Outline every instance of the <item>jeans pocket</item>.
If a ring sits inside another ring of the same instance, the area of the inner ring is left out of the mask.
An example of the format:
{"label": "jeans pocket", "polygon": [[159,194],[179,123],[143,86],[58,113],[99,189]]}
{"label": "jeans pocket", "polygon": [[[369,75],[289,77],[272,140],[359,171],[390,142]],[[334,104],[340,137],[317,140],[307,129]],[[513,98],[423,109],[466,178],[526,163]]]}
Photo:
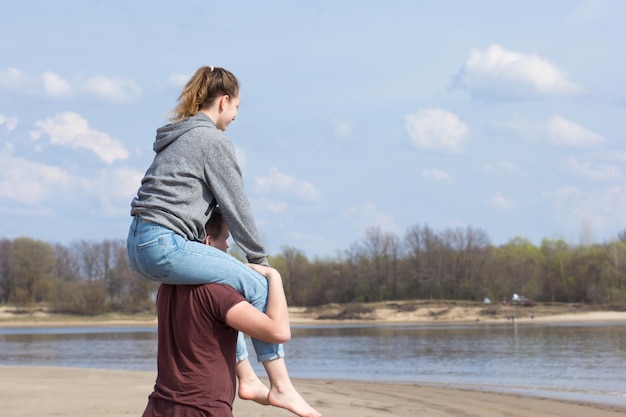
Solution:
{"label": "jeans pocket", "polygon": [[144,274],[154,280],[161,282],[167,282],[167,279],[173,269],[173,265],[170,261],[167,255],[173,250],[173,240],[171,235],[162,235],[137,245],[137,261]]}

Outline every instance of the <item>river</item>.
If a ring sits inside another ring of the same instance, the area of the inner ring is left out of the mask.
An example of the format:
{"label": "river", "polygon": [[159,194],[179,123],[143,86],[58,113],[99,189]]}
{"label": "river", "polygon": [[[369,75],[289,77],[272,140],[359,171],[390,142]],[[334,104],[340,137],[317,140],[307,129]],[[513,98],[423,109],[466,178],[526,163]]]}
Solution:
{"label": "river", "polygon": [[[493,324],[478,323],[474,324],[341,325],[327,326],[298,325],[292,327],[292,339],[285,347],[290,375],[295,378],[328,379],[345,379],[384,382],[429,384],[515,393],[626,406],[626,323],[505,323]],[[0,365],[51,366],[138,370],[156,370],[156,329],[152,327],[82,327],[78,328],[0,328]],[[262,366],[252,359],[253,366],[262,377]],[[253,350],[249,342],[251,357]]]}

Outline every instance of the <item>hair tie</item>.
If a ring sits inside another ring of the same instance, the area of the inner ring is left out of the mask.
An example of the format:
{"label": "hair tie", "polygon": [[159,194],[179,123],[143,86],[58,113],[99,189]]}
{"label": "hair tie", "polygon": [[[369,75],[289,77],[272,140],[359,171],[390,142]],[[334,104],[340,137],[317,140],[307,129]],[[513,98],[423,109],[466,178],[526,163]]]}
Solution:
{"label": "hair tie", "polygon": [[214,67],[213,66],[209,66],[211,74],[214,70]]}

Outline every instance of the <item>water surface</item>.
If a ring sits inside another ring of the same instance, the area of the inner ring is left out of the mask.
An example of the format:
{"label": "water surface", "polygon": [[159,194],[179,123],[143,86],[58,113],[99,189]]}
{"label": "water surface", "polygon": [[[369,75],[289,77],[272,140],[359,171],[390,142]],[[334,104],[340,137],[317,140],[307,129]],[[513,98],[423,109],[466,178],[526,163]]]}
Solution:
{"label": "water surface", "polygon": [[[561,324],[489,324],[477,323],[458,325],[388,325],[293,326],[292,339],[285,347],[290,375],[295,378],[334,379],[430,384],[511,392],[626,406],[626,324],[589,323]],[[11,365],[83,367],[138,370],[156,370],[156,329],[152,327],[99,327],[95,328],[0,328],[0,364]],[[266,375],[254,358],[251,363],[260,375]],[[249,343],[251,357],[255,353]]]}

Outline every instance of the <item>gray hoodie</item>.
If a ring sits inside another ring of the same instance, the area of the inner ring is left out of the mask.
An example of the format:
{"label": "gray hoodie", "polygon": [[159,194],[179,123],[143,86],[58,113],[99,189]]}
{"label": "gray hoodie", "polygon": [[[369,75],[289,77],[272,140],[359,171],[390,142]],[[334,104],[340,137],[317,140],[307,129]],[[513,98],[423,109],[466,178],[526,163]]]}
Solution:
{"label": "gray hoodie", "polygon": [[234,146],[227,136],[217,128],[211,119],[203,113],[199,112],[193,116],[176,123],[166,125],[158,129],[153,148],[156,153],[154,160],[146,172],[136,197],[131,204],[131,215],[138,215],[144,220],[167,227],[189,240],[203,242],[206,234],[204,227],[215,205],[219,204],[222,213],[232,237],[245,254],[249,262],[268,265],[266,254],[259,240],[257,231],[248,200],[245,196],[242,175],[236,158]]}

